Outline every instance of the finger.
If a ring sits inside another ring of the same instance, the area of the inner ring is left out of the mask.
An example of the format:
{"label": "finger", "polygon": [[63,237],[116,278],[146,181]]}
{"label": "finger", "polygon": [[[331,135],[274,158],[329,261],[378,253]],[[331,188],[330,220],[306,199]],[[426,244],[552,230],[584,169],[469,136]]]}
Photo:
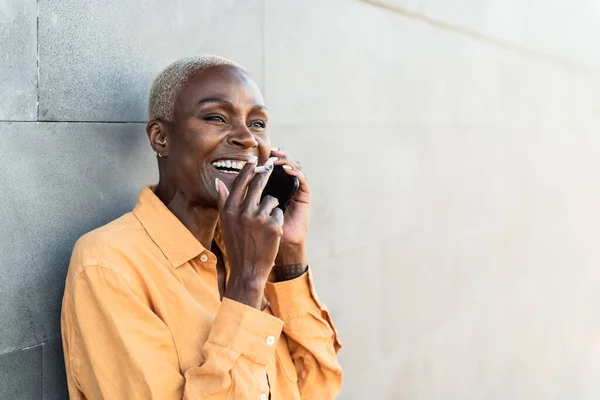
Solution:
{"label": "finger", "polygon": [[273,147],[272,149],[271,147],[271,152],[274,153],[278,153],[282,155],[286,155],[287,153],[287,151],[285,149],[277,147]]}
{"label": "finger", "polygon": [[229,196],[229,191],[225,184],[218,178],[216,178],[215,180],[216,190],[217,192],[218,208],[220,212],[224,207]]}
{"label": "finger", "polygon": [[288,151],[280,148],[272,148],[271,151],[271,156],[275,156],[276,157],[289,159],[293,160],[293,156],[292,158]]}
{"label": "finger", "polygon": [[311,196],[308,184],[306,177],[303,172],[299,170],[286,165],[283,166],[285,172],[289,175],[297,178],[299,182],[299,186],[297,191],[294,197],[294,200],[303,203],[310,203]]}
{"label": "finger", "polygon": [[282,149],[274,148],[272,150],[272,156],[276,156],[280,159],[279,160],[275,162],[275,165],[289,165],[295,168],[300,169],[301,169],[301,165],[299,161],[295,160],[294,159],[288,151]]}
{"label": "finger", "polygon": [[262,200],[259,205],[258,210],[258,214],[265,216],[270,216],[274,209],[279,205],[279,201],[277,198],[270,195],[266,195]]}
{"label": "finger", "polygon": [[285,172],[289,175],[297,177],[299,179],[301,186],[303,182],[307,184],[307,180],[305,175],[304,172],[298,169],[288,165],[283,165]]}
{"label": "finger", "polygon": [[269,159],[264,165],[266,169],[265,172],[259,173],[255,175],[247,186],[247,191],[246,196],[244,200],[243,207],[248,210],[253,210],[258,206],[262,192],[274,168],[272,159]]}
{"label": "finger", "polygon": [[283,166],[288,165],[293,168],[300,170],[302,169],[301,164],[297,161],[292,160],[281,157],[280,156],[279,160],[274,163],[274,165],[281,165]]}
{"label": "finger", "polygon": [[238,175],[235,179],[232,184],[231,190],[229,194],[228,200],[228,204],[239,205],[243,201],[245,193],[249,183],[255,175],[254,171],[258,157],[252,156],[246,163]]}
{"label": "finger", "polygon": [[275,208],[274,208],[271,214],[271,220],[273,224],[277,226],[282,227],[284,223],[284,213],[281,208],[277,207]]}

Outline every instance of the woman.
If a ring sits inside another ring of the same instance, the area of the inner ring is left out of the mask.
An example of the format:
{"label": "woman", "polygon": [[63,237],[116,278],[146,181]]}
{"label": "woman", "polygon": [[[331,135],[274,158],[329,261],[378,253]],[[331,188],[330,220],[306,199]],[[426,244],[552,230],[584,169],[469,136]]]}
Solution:
{"label": "woman", "polygon": [[[179,60],[165,69],[154,81],[150,94],[148,136],[158,159],[159,184],[144,188],[133,211],[112,222],[81,237],[75,245],[66,282],[61,322],[70,399],[334,399],[341,389],[342,373],[336,357],[340,345],[328,314],[315,295],[305,251],[305,238],[309,222],[310,192],[300,165],[283,149],[272,149],[267,132],[268,113],[259,89],[243,68],[228,60],[213,55]],[[259,198],[274,165],[283,165],[286,172],[301,183],[284,216],[274,197]],[[265,166],[264,173],[254,172],[257,165]]]}

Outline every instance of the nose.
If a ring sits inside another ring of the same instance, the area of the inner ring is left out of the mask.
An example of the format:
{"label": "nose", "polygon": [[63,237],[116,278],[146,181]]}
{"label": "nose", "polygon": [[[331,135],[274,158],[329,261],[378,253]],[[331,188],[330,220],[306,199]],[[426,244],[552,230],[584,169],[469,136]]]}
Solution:
{"label": "nose", "polygon": [[258,142],[254,134],[244,125],[242,125],[233,132],[227,137],[227,141],[230,145],[244,149],[249,149],[258,147]]}

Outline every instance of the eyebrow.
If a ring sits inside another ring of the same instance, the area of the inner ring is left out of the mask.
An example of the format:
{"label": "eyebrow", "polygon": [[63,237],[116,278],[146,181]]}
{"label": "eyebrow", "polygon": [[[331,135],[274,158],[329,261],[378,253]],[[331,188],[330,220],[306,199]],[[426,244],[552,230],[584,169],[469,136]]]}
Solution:
{"label": "eyebrow", "polygon": [[[217,103],[222,105],[230,109],[234,109],[234,104],[226,100],[219,98],[205,98],[198,101],[199,106],[200,104],[209,103]],[[267,107],[258,103],[251,108],[256,109],[268,111]]]}

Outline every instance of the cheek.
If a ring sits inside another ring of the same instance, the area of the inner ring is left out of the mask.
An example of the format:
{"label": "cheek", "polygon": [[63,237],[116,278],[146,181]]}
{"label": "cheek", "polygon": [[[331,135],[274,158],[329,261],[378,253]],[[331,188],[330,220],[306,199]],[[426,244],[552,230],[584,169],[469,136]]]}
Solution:
{"label": "cheek", "polygon": [[269,157],[271,153],[271,148],[272,148],[270,140],[268,136],[263,137],[258,139],[259,145],[259,149],[260,159],[265,159]]}
{"label": "cheek", "polygon": [[186,186],[190,189],[198,186],[198,183],[206,180],[210,172],[206,169],[210,168],[208,157],[211,149],[210,144],[199,138],[188,138],[178,144],[175,153],[170,160],[171,164],[172,178],[178,182],[182,186]]}
{"label": "cheek", "polygon": [[198,164],[205,162],[209,156],[218,146],[220,142],[220,138],[219,135],[209,129],[198,129],[198,126],[191,125],[182,137],[182,139],[178,145],[178,153],[185,157],[193,160]]}

